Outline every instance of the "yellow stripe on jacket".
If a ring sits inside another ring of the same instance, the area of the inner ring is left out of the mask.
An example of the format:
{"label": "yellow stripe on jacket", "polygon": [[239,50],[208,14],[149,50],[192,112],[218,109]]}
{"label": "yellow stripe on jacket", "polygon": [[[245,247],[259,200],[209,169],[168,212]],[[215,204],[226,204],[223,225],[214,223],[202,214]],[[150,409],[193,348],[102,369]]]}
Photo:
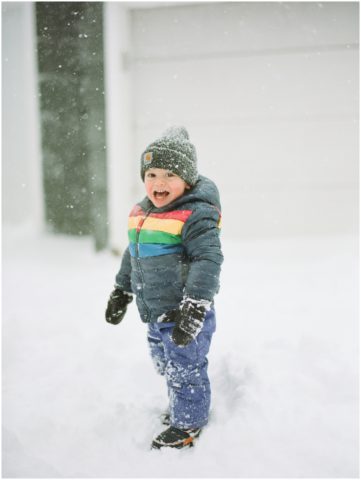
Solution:
{"label": "yellow stripe on jacket", "polygon": [[[184,226],[184,222],[180,220],[170,219],[164,219],[149,217],[148,216],[142,225],[142,229],[149,230],[155,230],[168,233],[175,235],[180,235],[183,227]],[[144,217],[140,216],[134,216],[129,217],[128,226],[129,231],[134,228],[137,228],[139,224]]]}

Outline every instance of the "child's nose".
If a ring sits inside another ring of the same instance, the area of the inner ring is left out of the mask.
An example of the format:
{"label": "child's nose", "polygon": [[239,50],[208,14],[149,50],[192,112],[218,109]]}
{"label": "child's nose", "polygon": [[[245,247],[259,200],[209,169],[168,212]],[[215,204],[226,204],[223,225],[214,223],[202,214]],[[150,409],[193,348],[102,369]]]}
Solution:
{"label": "child's nose", "polygon": [[165,179],[163,177],[160,177],[156,178],[156,185],[159,186],[163,186],[165,183]]}

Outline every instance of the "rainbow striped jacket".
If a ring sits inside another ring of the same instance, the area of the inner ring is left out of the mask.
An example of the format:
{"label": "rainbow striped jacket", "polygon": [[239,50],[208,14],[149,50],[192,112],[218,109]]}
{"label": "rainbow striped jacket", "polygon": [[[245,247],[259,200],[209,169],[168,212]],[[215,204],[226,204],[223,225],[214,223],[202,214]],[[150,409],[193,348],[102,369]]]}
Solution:
{"label": "rainbow striped jacket", "polygon": [[201,176],[194,187],[172,203],[160,209],[156,208],[147,197],[133,207],[129,216],[128,229],[129,245],[123,256],[120,269],[116,277],[116,285],[126,291],[134,292],[141,319],[145,322],[156,322],[159,316],[168,311],[177,308],[184,295],[194,298],[212,301],[219,288],[219,276],[223,259],[220,240],[220,230],[221,208],[218,190],[215,184],[205,177]]}

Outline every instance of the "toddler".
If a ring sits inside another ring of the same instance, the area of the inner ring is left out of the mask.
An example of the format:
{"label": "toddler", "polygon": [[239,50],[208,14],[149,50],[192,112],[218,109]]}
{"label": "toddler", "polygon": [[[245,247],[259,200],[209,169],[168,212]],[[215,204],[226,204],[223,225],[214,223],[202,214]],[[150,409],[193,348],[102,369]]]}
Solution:
{"label": "toddler", "polygon": [[129,245],[123,255],[120,269],[116,277],[115,289],[111,293],[106,311],[106,321],[116,325],[123,319],[128,305],[135,295],[140,317],[148,327],[147,337],[152,358],[158,372],[165,377],[168,389],[169,410],[163,414],[163,423],[168,427],[153,440],[152,449],[190,447],[208,421],[211,391],[207,370],[208,363],[207,356],[216,324],[213,299],[219,288],[219,276],[223,257],[219,238],[221,211],[218,189],[212,181],[198,174],[196,152],[185,127],[171,127],[159,138],[149,145],[141,157],[141,177],[145,184],[146,197],[134,206],[130,213],[128,225]]}

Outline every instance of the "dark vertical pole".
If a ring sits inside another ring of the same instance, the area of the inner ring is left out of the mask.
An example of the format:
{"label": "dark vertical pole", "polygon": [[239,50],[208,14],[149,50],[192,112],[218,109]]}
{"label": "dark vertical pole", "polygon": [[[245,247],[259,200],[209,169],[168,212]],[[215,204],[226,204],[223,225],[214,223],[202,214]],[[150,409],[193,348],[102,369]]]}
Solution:
{"label": "dark vertical pole", "polygon": [[107,189],[106,168],[103,53],[103,2],[37,2],[38,53],[40,80],[42,137],[45,203],[47,224],[52,231],[73,235],[90,235],[94,237],[96,251],[106,247],[108,234],[107,223]]}
{"label": "dark vertical pole", "polygon": [[55,233],[63,233],[73,235],[89,235],[89,194],[87,190],[88,164],[83,152],[80,118],[81,114],[79,106],[79,83],[81,74],[78,59],[78,22],[79,4],[63,2],[39,2],[36,4],[37,18],[38,58],[42,140],[43,172],[46,220],[49,229]]}

